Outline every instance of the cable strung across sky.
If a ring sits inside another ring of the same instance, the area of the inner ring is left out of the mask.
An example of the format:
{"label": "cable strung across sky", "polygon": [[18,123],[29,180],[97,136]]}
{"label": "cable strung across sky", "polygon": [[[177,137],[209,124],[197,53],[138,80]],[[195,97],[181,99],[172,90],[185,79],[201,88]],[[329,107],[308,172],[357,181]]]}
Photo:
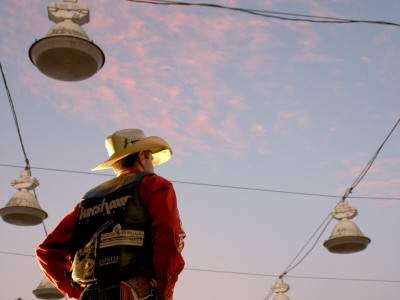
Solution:
{"label": "cable strung across sky", "polygon": [[381,25],[398,26],[400,27],[400,24],[392,22],[384,21],[362,20],[329,17],[290,13],[261,10],[240,8],[232,7],[209,3],[193,3],[176,1],[164,0],[128,0],[126,1],[141,3],[159,5],[169,5],[192,6],[198,6],[214,8],[218,8],[241,12],[247,13],[263,17],[272,18],[289,21],[313,22],[316,23],[333,23],[337,24],[352,23],[365,23]]}
{"label": "cable strung across sky", "polygon": [[[292,278],[310,279],[327,280],[333,280],[352,281],[371,282],[394,283],[400,283],[400,280],[375,279],[351,278],[326,277],[314,276],[289,276],[289,275],[285,277]],[[184,270],[189,271],[205,272],[214,273],[230,274],[237,275],[253,276],[272,277],[277,277],[273,274],[262,274],[258,273],[240,272],[233,271],[215,270],[211,269],[189,268],[184,268]],[[0,254],[9,255],[22,256],[35,258],[36,256],[32,254],[17,253],[15,252],[0,251]]]}
{"label": "cable strung across sky", "polygon": [[[237,186],[224,185],[204,183],[192,182],[172,180],[170,181],[174,183],[185,184],[202,186],[222,188],[247,190],[264,192],[279,193],[299,195],[308,196],[320,197],[331,198],[341,198],[341,196],[337,195],[320,194],[314,193],[299,192],[278,190],[266,189],[256,188]],[[35,169],[39,170],[59,172],[92,175],[113,177],[114,175],[110,174],[98,173],[82,171],[71,170],[51,168],[37,167],[32,167],[31,165],[30,169]],[[359,199],[382,200],[387,200],[400,201],[400,198],[386,197],[379,197],[357,196],[348,197],[348,198]],[[6,164],[0,163],[0,166],[5,167],[19,168],[23,168],[22,166]]]}

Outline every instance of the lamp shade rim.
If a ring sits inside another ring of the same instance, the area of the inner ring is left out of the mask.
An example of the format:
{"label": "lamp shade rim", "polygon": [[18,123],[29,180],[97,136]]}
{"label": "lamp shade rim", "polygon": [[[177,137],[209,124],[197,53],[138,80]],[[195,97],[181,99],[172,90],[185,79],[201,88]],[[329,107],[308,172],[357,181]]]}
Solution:
{"label": "lamp shade rim", "polygon": [[99,71],[105,63],[105,57],[104,53],[99,46],[95,44],[92,40],[88,40],[81,37],[68,35],[64,34],[56,34],[58,35],[54,35],[46,36],[42,38],[35,40],[35,41],[30,47],[28,53],[29,51],[29,57],[31,61],[34,65],[36,65],[34,60],[33,59],[32,51],[34,51],[34,48],[40,43],[46,40],[59,38],[68,39],[76,39],[88,44],[95,46],[101,55],[103,59],[102,58],[102,63],[98,68]]}
{"label": "lamp shade rim", "polygon": [[32,63],[45,75],[51,78],[63,81],[78,81],[87,79],[97,73],[103,66],[105,62],[105,56],[101,48],[91,41],[83,38],[72,35],[50,35],[35,41],[31,46],[29,50],[29,57]]}
{"label": "lamp shade rim", "polygon": [[43,222],[43,220],[47,218],[48,214],[43,210],[38,208],[23,206],[7,206],[0,209],[0,215],[4,221],[11,224],[16,225],[26,226],[37,225]]}
{"label": "lamp shade rim", "polygon": [[331,238],[325,241],[323,245],[331,252],[334,253],[352,253],[361,251],[365,249],[371,241],[371,239],[367,237],[363,236],[341,236],[343,237]]}

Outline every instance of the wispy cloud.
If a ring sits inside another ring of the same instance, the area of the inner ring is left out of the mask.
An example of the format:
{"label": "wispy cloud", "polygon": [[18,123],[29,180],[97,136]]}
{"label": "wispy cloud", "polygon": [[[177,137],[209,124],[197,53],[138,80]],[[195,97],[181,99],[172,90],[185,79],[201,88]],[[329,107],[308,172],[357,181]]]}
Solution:
{"label": "wispy cloud", "polygon": [[368,64],[371,64],[372,61],[371,60],[369,57],[364,55],[365,56],[361,56],[361,60]]}
{"label": "wispy cloud", "polygon": [[303,111],[292,111],[294,112],[286,111],[280,111],[277,116],[277,120],[274,124],[272,128],[272,132],[277,133],[283,134],[285,135],[289,133],[290,128],[294,128],[290,126],[293,122],[296,128],[307,128],[310,123],[310,119],[307,113]]}
{"label": "wispy cloud", "polygon": [[266,130],[263,125],[259,124],[254,124],[251,126],[251,130],[249,130],[253,133],[265,133],[266,131]]}
{"label": "wispy cloud", "polygon": [[293,57],[294,61],[299,62],[312,62],[331,63],[338,63],[343,61],[343,59],[334,57],[327,55],[316,53],[309,52],[305,52],[296,55]]}

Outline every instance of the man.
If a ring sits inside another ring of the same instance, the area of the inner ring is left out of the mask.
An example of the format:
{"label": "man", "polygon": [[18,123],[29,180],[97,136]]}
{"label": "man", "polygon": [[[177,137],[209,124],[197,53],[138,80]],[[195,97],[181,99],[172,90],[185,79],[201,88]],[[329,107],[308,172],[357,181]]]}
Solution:
{"label": "man", "polygon": [[116,132],[105,140],[109,156],[108,160],[92,170],[113,168],[117,177],[98,186],[86,193],[81,202],[56,227],[37,248],[36,253],[40,267],[49,280],[63,293],[72,299],[91,300],[128,300],[144,299],[172,300],[174,286],[184,266],[184,261],[181,255],[185,234],[181,225],[174,188],[169,181],[153,173],[154,166],[166,162],[173,154],[166,141],[156,136],[146,137],[140,129],[124,129]]}

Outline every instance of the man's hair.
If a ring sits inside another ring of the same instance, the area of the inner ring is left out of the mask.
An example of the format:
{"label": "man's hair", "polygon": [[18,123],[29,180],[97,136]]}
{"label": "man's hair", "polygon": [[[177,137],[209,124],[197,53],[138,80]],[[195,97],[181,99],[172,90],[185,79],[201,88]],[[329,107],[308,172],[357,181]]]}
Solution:
{"label": "man's hair", "polygon": [[127,168],[132,168],[136,161],[137,153],[133,153],[115,162],[114,162],[112,166],[114,170],[120,171]]}
{"label": "man's hair", "polygon": [[[120,171],[124,169],[131,168],[133,167],[136,161],[137,155],[139,153],[133,153],[115,162],[114,162],[112,166],[114,170]],[[150,151],[144,151],[144,155],[147,160],[152,154],[152,152]]]}

